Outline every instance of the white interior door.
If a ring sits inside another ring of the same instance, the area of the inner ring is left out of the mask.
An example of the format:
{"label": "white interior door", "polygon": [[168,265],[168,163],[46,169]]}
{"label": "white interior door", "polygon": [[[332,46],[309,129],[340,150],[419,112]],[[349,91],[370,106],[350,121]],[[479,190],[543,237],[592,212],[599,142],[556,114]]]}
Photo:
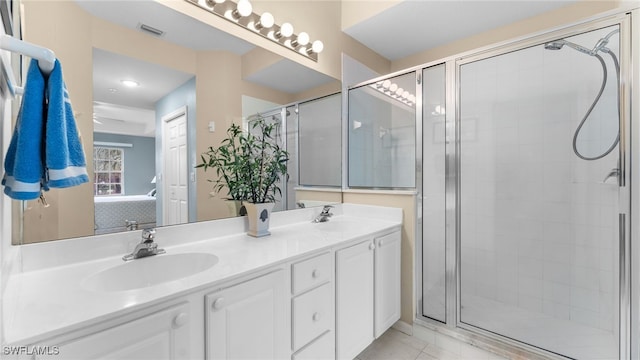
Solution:
{"label": "white interior door", "polygon": [[188,173],[187,150],[187,128],[186,107],[168,115],[163,118],[164,129],[163,154],[164,159],[163,166],[164,181],[163,210],[164,225],[168,225],[179,224],[188,222]]}

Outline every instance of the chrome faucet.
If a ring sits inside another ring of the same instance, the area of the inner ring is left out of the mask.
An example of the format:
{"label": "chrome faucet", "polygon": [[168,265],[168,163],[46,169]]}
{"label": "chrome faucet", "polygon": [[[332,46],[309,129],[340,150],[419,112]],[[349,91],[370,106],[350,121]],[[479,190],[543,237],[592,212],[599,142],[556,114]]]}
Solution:
{"label": "chrome faucet", "polygon": [[313,220],[313,223],[317,223],[330,221],[328,219],[334,215],[330,212],[333,207],[334,209],[334,206],[330,205],[324,205],[323,209],[319,215]]}
{"label": "chrome faucet", "polygon": [[131,260],[165,253],[165,249],[158,249],[158,245],[154,242],[156,230],[152,228],[147,228],[142,230],[142,241],[138,244],[136,246],[132,253],[127,255],[123,256],[123,261],[129,261]]}

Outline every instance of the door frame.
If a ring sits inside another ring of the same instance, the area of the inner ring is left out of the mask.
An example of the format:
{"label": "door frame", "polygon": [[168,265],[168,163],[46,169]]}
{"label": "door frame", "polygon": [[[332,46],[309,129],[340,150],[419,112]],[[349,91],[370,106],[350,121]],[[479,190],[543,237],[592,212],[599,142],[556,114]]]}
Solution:
{"label": "door frame", "polygon": [[[158,181],[161,181],[161,190],[162,188],[161,200],[162,225],[166,225],[168,221],[167,217],[168,215],[167,207],[168,203],[168,186],[165,180],[166,167],[167,167],[166,163],[167,159],[165,155],[165,147],[168,141],[167,135],[168,137],[167,127],[169,122],[184,115],[187,126],[187,131],[186,135],[188,145],[189,136],[188,125],[188,117],[187,106],[182,106],[161,117],[162,131],[161,160],[162,167]],[[189,201],[189,192],[190,182],[187,180],[187,201]],[[186,161],[188,165],[189,152],[187,150]],[[189,172],[187,166],[187,172],[186,176],[189,180]],[[187,212],[189,212],[189,204],[187,204]],[[189,214],[187,214],[187,219],[189,219]]]}

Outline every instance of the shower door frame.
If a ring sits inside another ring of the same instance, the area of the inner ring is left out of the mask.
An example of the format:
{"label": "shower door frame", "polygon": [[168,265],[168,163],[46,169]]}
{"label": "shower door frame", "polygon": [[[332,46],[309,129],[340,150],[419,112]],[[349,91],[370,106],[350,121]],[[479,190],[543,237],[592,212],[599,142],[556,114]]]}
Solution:
{"label": "shower door frame", "polygon": [[[630,246],[632,237],[637,241],[640,221],[630,221],[633,215],[640,213],[640,197],[631,198],[632,189],[640,189],[640,176],[630,177],[636,170],[632,165],[632,154],[640,153],[640,131],[632,126],[632,115],[636,123],[640,123],[640,104],[632,101],[632,79],[637,84],[640,79],[639,46],[632,43],[632,33],[640,33],[640,25],[637,20],[640,16],[640,10],[636,9],[632,11],[605,16],[547,31],[473,51],[441,61],[420,66],[419,72],[435,63],[445,63],[446,81],[446,128],[454,144],[446,144],[446,236],[446,324],[424,316],[422,293],[423,266],[422,243],[422,172],[417,172],[420,178],[416,180],[418,191],[416,233],[416,323],[430,329],[462,340],[488,350],[504,351],[539,358],[568,359],[563,356],[488,331],[462,322],[460,316],[461,296],[461,228],[460,224],[461,212],[459,192],[461,188],[460,97],[460,69],[462,65],[538,45],[554,40],[584,33],[609,26],[618,25],[620,30],[620,104],[621,108],[619,156],[622,164],[623,186],[619,187],[620,219],[626,219],[620,226],[619,279],[619,358],[624,359],[637,358],[640,354],[640,340],[632,341],[631,326],[640,327],[640,291],[636,288],[632,289],[630,278],[632,265],[635,272],[640,272],[640,251]],[[417,124],[422,124],[422,112],[416,114],[418,118]],[[422,140],[423,135],[421,130],[416,136]],[[418,151],[422,159],[422,146]],[[423,83],[418,86],[422,90]],[[633,24],[632,17],[636,20]]]}

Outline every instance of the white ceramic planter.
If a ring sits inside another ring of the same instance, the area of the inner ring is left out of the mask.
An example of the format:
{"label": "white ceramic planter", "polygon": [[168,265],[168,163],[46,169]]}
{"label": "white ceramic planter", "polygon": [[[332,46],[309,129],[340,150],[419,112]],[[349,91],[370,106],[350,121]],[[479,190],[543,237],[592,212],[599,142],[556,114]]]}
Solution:
{"label": "white ceramic planter", "polygon": [[246,202],[248,203],[244,203],[247,211],[247,216],[249,220],[249,229],[247,233],[251,236],[260,237],[270,235],[269,228],[269,222],[271,214],[271,211],[275,203],[260,203],[256,204]]}

